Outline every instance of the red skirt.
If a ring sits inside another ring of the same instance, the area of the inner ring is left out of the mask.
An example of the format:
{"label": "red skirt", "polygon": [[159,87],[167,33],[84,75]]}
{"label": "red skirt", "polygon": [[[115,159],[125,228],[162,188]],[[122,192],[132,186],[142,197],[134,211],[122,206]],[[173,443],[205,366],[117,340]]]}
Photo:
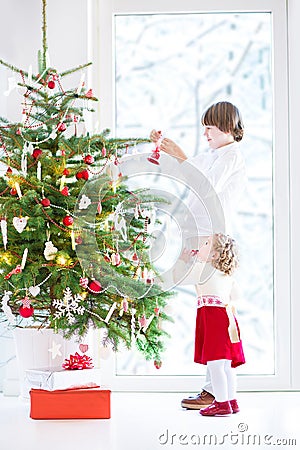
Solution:
{"label": "red skirt", "polygon": [[[236,367],[245,363],[245,359],[242,344],[242,342],[232,343],[228,334],[229,319],[225,307],[220,306],[201,306],[197,311],[195,337],[195,348],[194,361],[197,363],[205,364],[209,361],[224,359],[231,360],[231,366]],[[237,320],[235,319],[239,337],[240,335],[240,331],[238,325]]]}

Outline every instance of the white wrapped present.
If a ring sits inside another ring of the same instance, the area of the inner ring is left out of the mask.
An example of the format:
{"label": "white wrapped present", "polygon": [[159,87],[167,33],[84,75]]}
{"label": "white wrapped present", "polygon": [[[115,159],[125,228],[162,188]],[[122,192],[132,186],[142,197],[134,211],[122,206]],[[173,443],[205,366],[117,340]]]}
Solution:
{"label": "white wrapped present", "polygon": [[25,380],[28,388],[42,389],[51,391],[56,390],[68,389],[78,387],[85,387],[100,386],[100,369],[93,368],[77,370],[67,370],[60,367],[55,368],[33,369],[27,369],[25,373]]}

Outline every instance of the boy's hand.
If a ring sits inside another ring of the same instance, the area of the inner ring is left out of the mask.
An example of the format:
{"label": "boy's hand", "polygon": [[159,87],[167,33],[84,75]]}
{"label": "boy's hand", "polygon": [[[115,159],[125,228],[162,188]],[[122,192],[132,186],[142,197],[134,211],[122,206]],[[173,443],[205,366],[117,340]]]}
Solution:
{"label": "boy's hand", "polygon": [[157,144],[159,140],[160,140],[162,136],[162,132],[160,131],[158,131],[154,129],[150,132],[150,137],[151,141],[155,143],[156,144]]}
{"label": "boy's hand", "polygon": [[160,149],[171,156],[176,158],[179,162],[182,162],[187,159],[186,155],[183,151],[175,142],[170,139],[166,138],[164,138],[161,143],[160,145]]}

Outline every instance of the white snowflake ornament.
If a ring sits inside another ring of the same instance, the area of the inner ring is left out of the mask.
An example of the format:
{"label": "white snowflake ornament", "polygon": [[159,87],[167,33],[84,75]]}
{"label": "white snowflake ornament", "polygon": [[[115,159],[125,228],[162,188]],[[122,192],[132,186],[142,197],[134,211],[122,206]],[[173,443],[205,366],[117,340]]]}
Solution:
{"label": "white snowflake ornament", "polygon": [[76,322],[76,315],[83,315],[85,310],[84,306],[80,306],[80,301],[84,299],[77,293],[74,297],[70,288],[68,286],[64,291],[64,295],[63,299],[55,299],[52,305],[56,308],[56,312],[54,318],[66,317],[70,325]]}

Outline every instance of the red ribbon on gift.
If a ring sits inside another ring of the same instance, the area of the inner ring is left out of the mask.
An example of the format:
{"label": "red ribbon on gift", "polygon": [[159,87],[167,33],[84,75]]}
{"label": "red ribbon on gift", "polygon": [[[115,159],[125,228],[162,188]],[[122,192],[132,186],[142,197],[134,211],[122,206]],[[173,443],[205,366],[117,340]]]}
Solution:
{"label": "red ribbon on gift", "polygon": [[76,351],[75,355],[70,355],[70,359],[65,359],[65,361],[62,365],[63,368],[67,370],[73,370],[90,369],[94,367],[92,363],[92,358],[86,355],[81,356]]}

